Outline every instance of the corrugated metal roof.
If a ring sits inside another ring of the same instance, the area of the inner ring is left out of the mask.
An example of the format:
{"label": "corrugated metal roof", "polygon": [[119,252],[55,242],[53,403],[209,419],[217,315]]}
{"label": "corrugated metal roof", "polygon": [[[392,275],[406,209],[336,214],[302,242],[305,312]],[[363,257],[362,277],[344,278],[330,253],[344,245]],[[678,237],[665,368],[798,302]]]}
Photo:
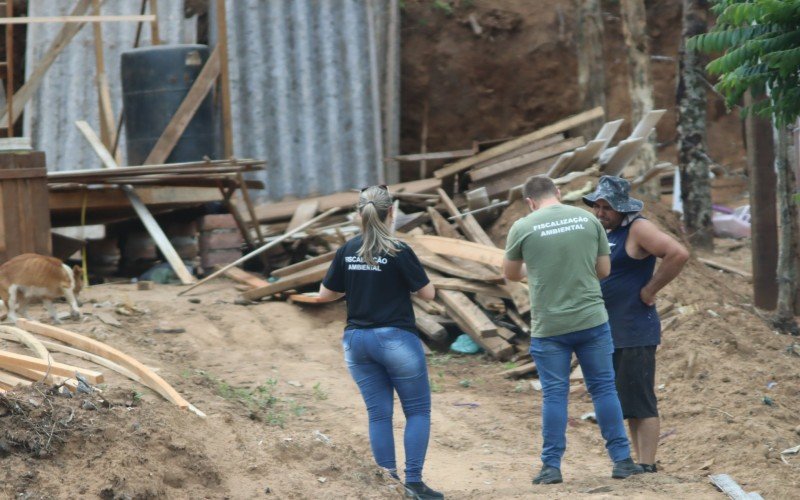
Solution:
{"label": "corrugated metal roof", "polygon": [[[270,167],[259,178],[267,183],[269,199],[279,199],[288,195],[303,196],[336,192],[375,183],[382,179],[383,135],[381,129],[381,85],[388,9],[387,2],[367,0],[226,0],[234,147],[236,156],[268,159]],[[212,41],[215,37],[215,14],[211,11]],[[375,22],[368,22],[370,12]]]}
{"label": "corrugated metal roof", "polygon": [[[93,28],[87,23],[57,58],[45,76],[39,90],[26,107],[24,121],[24,134],[31,137],[33,147],[46,152],[48,169],[52,171],[99,167],[100,163],[74,124],[75,120],[87,120],[99,134],[98,98],[95,82],[95,61]],[[137,23],[133,22],[102,23],[102,31],[105,63],[115,118],[118,119],[121,107],[120,54],[133,47]],[[164,43],[193,43],[196,38],[196,22],[184,19],[182,0],[162,0],[159,4],[159,35]],[[36,63],[46,51],[61,28],[61,24],[28,24],[26,58],[26,73],[30,74]],[[71,1],[30,0],[28,16],[53,16],[69,14],[75,3]],[[139,14],[140,2],[129,0],[106,0],[100,13],[110,15]],[[140,46],[151,45],[149,22],[143,26]],[[124,132],[119,146],[125,157]]]}

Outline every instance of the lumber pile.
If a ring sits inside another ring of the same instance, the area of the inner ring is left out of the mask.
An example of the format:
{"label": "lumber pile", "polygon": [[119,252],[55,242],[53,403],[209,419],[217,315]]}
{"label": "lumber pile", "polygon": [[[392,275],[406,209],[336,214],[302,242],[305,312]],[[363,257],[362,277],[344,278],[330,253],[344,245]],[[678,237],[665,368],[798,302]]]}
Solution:
{"label": "lumber pile", "polygon": [[[499,208],[522,198],[520,186],[530,175],[549,174],[562,189],[563,199],[575,201],[592,189],[602,174],[620,174],[664,112],[657,111],[646,117],[628,138],[609,148],[623,120],[605,123],[595,137],[588,139],[575,135],[573,131],[605,116],[602,108],[595,108],[519,137],[491,144],[489,148],[438,155],[412,155],[401,159],[409,161],[426,161],[441,157],[454,161],[433,172],[432,178],[388,186],[396,201],[395,232],[417,254],[437,290],[437,298],[429,303],[413,297],[418,330],[432,348],[447,348],[460,334],[466,334],[491,357],[500,360],[530,360],[527,356],[530,332],[531,311],[527,284],[505,281],[501,272],[504,253],[487,234],[487,228],[499,214]],[[247,286],[242,298],[251,301],[288,298],[300,306],[309,307],[319,303],[315,293],[327,271],[336,249],[360,231],[354,212],[359,193],[354,190],[308,199],[260,205],[255,208],[256,217],[265,227],[266,240],[277,238],[301,222],[330,207],[350,207],[352,212],[328,219],[327,225],[297,233],[283,242],[281,256],[271,255],[272,270],[269,283],[258,286]],[[535,372],[535,366],[529,362],[511,370],[504,376],[517,377]],[[236,281],[252,284],[253,280],[240,277]]]}
{"label": "lumber pile", "polygon": [[33,352],[33,356],[0,349],[0,390],[7,391],[19,386],[29,385],[34,382],[44,382],[63,386],[73,392],[82,390],[91,391],[85,384],[95,385],[105,382],[102,372],[54,360],[52,352],[63,354],[88,361],[116,372],[151,389],[181,409],[188,409],[202,417],[204,414],[188,402],[168,383],[152,369],[146,366],[136,359],[113,347],[83,335],[58,327],[24,319],[19,319],[16,327],[0,325],[0,339],[24,345]]}

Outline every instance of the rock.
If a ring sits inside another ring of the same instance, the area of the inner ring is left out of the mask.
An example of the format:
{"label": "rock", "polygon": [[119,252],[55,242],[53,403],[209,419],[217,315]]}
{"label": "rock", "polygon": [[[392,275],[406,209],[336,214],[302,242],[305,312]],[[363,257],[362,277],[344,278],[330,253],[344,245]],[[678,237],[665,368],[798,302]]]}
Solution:
{"label": "rock", "polygon": [[154,332],[159,333],[174,334],[185,333],[185,328],[167,324],[161,323],[155,328]]}
{"label": "rock", "polygon": [[137,290],[152,290],[154,287],[154,282],[152,281],[142,280],[144,281],[138,281],[137,284]]}
{"label": "rock", "polygon": [[190,298],[187,300],[191,303],[195,304],[199,304],[201,303],[201,299],[197,298]]}
{"label": "rock", "polygon": [[798,425],[798,426],[794,428],[794,432],[799,435],[800,435],[800,425]]}
{"label": "rock", "polygon": [[244,298],[240,297],[239,297],[234,300],[234,304],[237,305],[247,306],[253,304],[253,302]]}
{"label": "rock", "polygon": [[99,320],[108,325],[116,327],[121,327],[122,325],[115,317],[110,314],[106,312],[101,311],[94,314]]}
{"label": "rock", "polygon": [[301,382],[293,380],[289,380],[291,381],[287,381],[287,384],[292,386],[295,387],[299,387],[297,388],[303,387],[303,384]]}

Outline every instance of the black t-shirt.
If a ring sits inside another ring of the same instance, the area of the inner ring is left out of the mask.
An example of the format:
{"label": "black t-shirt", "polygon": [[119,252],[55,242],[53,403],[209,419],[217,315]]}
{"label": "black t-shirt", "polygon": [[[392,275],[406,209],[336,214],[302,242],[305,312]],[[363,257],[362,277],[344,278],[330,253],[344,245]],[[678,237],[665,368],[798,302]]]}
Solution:
{"label": "black t-shirt", "polygon": [[346,328],[366,328],[395,327],[418,334],[410,294],[417,291],[429,283],[429,279],[416,255],[411,248],[402,243],[394,256],[386,255],[377,258],[376,266],[368,265],[357,253],[362,244],[362,236],[358,235],[339,248],[322,284],[329,290],[346,294],[348,316]]}

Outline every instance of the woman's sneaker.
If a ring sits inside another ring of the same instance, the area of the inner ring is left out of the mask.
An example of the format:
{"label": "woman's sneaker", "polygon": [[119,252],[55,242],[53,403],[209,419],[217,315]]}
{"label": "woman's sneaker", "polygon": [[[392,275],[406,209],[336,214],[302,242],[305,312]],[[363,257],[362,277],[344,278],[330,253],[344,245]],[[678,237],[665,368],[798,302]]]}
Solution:
{"label": "woman's sneaker", "polygon": [[612,471],[612,478],[619,479],[623,479],[636,474],[641,474],[645,472],[641,465],[634,463],[631,458],[627,458],[627,459],[615,462]]}
{"label": "woman's sneaker", "polygon": [[562,483],[563,481],[560,469],[553,467],[544,465],[538,475],[532,480],[532,484],[553,484]]}
{"label": "woman's sneaker", "polygon": [[443,499],[445,498],[443,494],[432,489],[420,481],[421,482],[411,482],[405,483],[405,497],[417,500],[428,500]]}

